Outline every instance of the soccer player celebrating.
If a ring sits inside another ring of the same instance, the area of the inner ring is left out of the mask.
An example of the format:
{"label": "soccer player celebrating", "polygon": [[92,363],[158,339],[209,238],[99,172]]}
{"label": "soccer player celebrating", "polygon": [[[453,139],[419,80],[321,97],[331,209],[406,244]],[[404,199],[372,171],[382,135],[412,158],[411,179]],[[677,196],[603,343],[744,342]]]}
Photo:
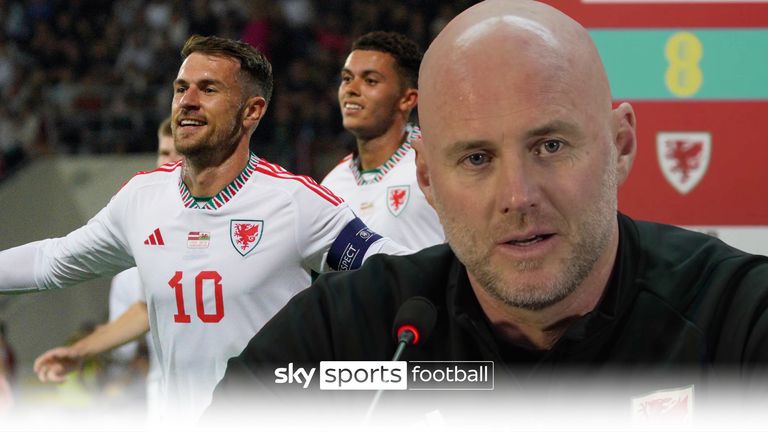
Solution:
{"label": "soccer player celebrating", "polygon": [[222,38],[192,36],[182,49],[183,62],[173,84],[172,123],[175,147],[186,160],[134,176],[89,223],[64,237],[35,242],[0,252],[0,292],[36,291],[65,286],[101,275],[111,274],[136,265],[146,295],[152,338],[163,375],[161,385],[168,406],[180,421],[196,418],[209,403],[212,390],[224,373],[227,359],[240,353],[254,333],[296,293],[310,284],[310,270],[353,268],[375,252],[398,252],[398,247],[367,229],[340,198],[308,178],[292,174],[255,156],[249,149],[249,139],[266,112],[272,89],[272,71],[267,59],[250,45]]}
{"label": "soccer player celebrating", "polygon": [[357,150],[348,156],[327,175],[322,184],[341,196],[369,227],[403,245],[416,250],[444,242],[445,237],[437,215],[425,198],[417,183],[416,176],[414,143],[420,140],[421,132],[416,125],[408,123],[409,114],[417,106],[418,96],[417,81],[422,54],[415,42],[398,33],[388,32],[372,32],[364,35],[355,41],[342,69],[338,95],[344,127],[356,137]]}
{"label": "soccer player celebrating", "polygon": [[[134,267],[117,274],[112,280],[109,299],[109,322],[97,327],[95,331],[69,346],[53,348],[38,356],[34,363],[34,369],[42,382],[63,382],[68,374],[78,369],[87,358],[115,348],[112,354],[122,364],[127,364],[136,357],[139,346],[135,339],[149,332],[149,321],[145,293],[141,285],[138,270]],[[153,419],[158,417],[157,409],[160,392],[161,372],[158,365],[151,338],[147,338],[149,369],[146,379],[147,407]],[[171,124],[173,119],[169,117],[162,121],[157,131],[158,145],[156,167],[161,167],[166,164],[171,164],[184,158],[175,149]]]}

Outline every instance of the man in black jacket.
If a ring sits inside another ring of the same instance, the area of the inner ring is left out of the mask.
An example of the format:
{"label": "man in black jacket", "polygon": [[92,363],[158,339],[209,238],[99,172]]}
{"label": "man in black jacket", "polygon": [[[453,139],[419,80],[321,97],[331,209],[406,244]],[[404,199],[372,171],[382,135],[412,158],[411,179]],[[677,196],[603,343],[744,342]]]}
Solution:
{"label": "man in black jacket", "polygon": [[[768,258],[743,253],[711,237],[664,225],[635,221],[617,212],[617,189],[629,173],[636,151],[635,114],[627,102],[613,108],[608,81],[597,51],[584,28],[560,12],[541,3],[490,0],[470,8],[449,23],[425,53],[420,74],[420,116],[424,141],[417,154],[418,182],[444,226],[448,243],[405,257],[379,256],[354,273],[322,275],[311,288],[299,294],[256,335],[239,357],[233,358],[213,400],[224,401],[228,391],[241,384],[258,394],[286,389],[275,384],[275,367],[309,365],[325,360],[388,360],[397,347],[390,330],[397,311],[408,298],[421,295],[436,305],[436,325],[429,339],[406,350],[402,360],[494,360],[497,384],[516,395],[556,395],[570,383],[577,383],[578,392],[566,395],[564,402],[576,405],[589,388],[604,389],[628,413],[631,397],[659,390],[697,387],[697,402],[714,401],[709,389],[727,379],[765,391],[764,367],[768,358]],[[474,401],[494,399],[493,392],[474,397]],[[391,399],[418,392],[398,392]]]}

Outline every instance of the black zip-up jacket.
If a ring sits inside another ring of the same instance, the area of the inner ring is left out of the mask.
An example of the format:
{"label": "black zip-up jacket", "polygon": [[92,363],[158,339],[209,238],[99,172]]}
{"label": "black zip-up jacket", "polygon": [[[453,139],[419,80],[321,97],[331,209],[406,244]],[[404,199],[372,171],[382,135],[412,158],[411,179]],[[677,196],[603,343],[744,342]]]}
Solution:
{"label": "black zip-up jacket", "polygon": [[[636,221],[619,213],[620,240],[617,259],[604,296],[595,310],[576,320],[549,352],[533,353],[500,343],[495,337],[470,287],[465,268],[447,245],[439,245],[408,256],[374,256],[357,271],[321,275],[312,286],[294,297],[249,343],[241,355],[230,360],[225,377],[214,395],[214,402],[230,388],[253,385],[253,392],[274,381],[273,368],[290,362],[312,365],[323,360],[389,360],[397,347],[392,335],[393,320],[401,304],[410,297],[422,296],[431,300],[438,310],[436,326],[428,340],[405,351],[402,360],[493,360],[498,382],[540,388],[549,385],[559,386],[563,374],[574,372],[580,377],[602,376],[644,384],[632,387],[634,393],[691,384],[704,385],[722,377],[737,378],[749,386],[767,387],[764,372],[768,358],[768,257],[746,254],[713,237],[666,225]],[[661,381],[645,379],[652,375]]]}

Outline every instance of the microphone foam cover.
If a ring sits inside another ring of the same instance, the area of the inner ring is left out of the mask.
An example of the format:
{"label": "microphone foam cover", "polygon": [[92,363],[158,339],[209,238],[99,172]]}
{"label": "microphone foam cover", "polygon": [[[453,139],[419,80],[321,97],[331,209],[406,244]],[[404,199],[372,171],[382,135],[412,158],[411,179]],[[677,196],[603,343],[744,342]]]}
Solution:
{"label": "microphone foam cover", "polygon": [[415,342],[421,342],[426,340],[429,336],[434,328],[437,317],[437,310],[430,300],[421,296],[416,296],[408,299],[400,306],[395,317],[393,327],[393,335],[396,341],[399,339],[399,332],[402,326],[414,327],[419,334],[418,338]]}

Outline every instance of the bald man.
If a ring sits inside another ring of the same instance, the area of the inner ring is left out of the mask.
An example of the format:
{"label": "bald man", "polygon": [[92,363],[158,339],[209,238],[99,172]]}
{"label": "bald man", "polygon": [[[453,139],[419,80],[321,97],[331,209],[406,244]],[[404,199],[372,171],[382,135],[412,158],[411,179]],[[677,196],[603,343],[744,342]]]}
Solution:
{"label": "bald man", "polygon": [[[768,360],[768,258],[738,251],[711,237],[660,224],[635,221],[617,211],[617,189],[629,174],[637,148],[635,115],[629,103],[613,105],[607,78],[596,48],[583,27],[554,8],[538,2],[492,0],[470,7],[447,25],[430,46],[420,67],[420,116],[424,140],[416,155],[419,186],[438,214],[449,242],[406,257],[377,257],[353,274],[329,274],[298,295],[252,339],[242,354],[231,360],[220,393],[235,376],[256,376],[258,383],[269,382],[269,372],[259,378],[259,366],[338,360],[388,360],[396,349],[391,327],[401,305],[414,296],[426,297],[435,307],[435,324],[430,336],[404,352],[403,361],[494,361],[497,389],[508,386],[517,394],[559,394],[563,376],[597,383],[626,385],[613,400],[624,411],[634,395],[675,388],[678,404],[693,403],[692,385],[708,384],[732,372],[751,381]],[[578,392],[568,401],[572,406],[585,398]]]}

